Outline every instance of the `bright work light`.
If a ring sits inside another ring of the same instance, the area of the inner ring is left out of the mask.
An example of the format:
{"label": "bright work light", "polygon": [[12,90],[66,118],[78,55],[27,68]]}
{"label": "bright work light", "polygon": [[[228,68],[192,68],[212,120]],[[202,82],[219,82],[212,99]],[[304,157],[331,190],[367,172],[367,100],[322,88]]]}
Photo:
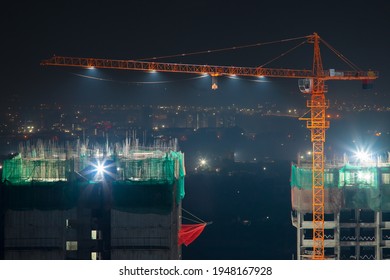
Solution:
{"label": "bright work light", "polygon": [[104,162],[102,162],[98,161],[96,166],[96,170],[98,173],[103,174],[105,172],[105,168],[106,168],[104,164]]}
{"label": "bright work light", "polygon": [[371,160],[371,156],[367,151],[357,150],[359,151],[355,152],[355,157],[356,157],[358,161],[363,162],[369,162]]}

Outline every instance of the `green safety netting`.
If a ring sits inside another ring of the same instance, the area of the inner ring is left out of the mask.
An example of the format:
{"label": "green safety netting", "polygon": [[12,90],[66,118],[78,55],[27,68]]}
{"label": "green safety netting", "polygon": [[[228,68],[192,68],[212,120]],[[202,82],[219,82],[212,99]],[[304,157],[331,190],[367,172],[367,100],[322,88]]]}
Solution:
{"label": "green safety netting", "polygon": [[181,201],[184,198],[185,194],[185,190],[184,179],[186,174],[184,160],[184,154],[180,152],[171,152],[171,156],[172,158],[175,162],[175,175],[177,179],[177,198],[176,196],[177,201]]}
{"label": "green safety netting", "polygon": [[47,182],[62,181],[67,181],[67,175],[70,169],[70,162],[65,160],[53,159],[33,159],[35,160],[28,159],[24,159],[19,155],[11,159],[4,161],[3,166],[2,181],[6,181],[11,182],[14,184],[24,184],[28,183],[32,181],[43,181]]}
{"label": "green safety netting", "polygon": [[[66,160],[50,159],[23,159],[20,155],[4,161],[2,173],[2,192],[7,201],[4,205],[9,208],[22,209],[66,209],[76,204],[85,189],[96,190],[101,182],[94,182],[85,177],[83,171],[88,169],[92,161],[85,157],[79,157]],[[109,183],[112,187],[112,206],[123,210],[140,211],[150,209],[162,212],[172,209],[173,202],[179,203],[185,196],[184,183],[185,172],[184,161],[184,155],[180,152],[171,151],[163,154],[143,153],[144,158],[123,158],[113,157],[109,160],[116,165],[109,167],[117,172],[111,172]],[[88,192],[90,197],[92,192]]]}
{"label": "green safety netting", "polygon": [[[336,212],[342,208],[347,209],[352,209],[356,208],[365,209],[371,209],[375,211],[390,211],[390,184],[380,184],[380,177],[379,175],[390,171],[388,167],[371,167],[346,165],[340,168],[324,169],[324,191],[325,213]],[[291,197],[293,209],[303,212],[312,212],[312,171],[308,168],[301,168],[292,164],[291,173]]]}
{"label": "green safety netting", "polygon": [[[302,168],[295,166],[297,165],[292,165],[291,176],[291,185],[300,189],[311,189],[312,187],[312,170],[307,168]],[[335,187],[335,185],[337,181],[338,174],[337,169],[326,169],[324,173],[324,188],[330,188]]]}
{"label": "green safety netting", "polygon": [[[179,152],[168,152],[165,157],[159,158],[131,159],[118,159],[116,163],[118,167],[118,175],[121,179],[112,182],[112,203],[113,208],[124,211],[139,212],[146,212],[167,213],[172,210],[173,201],[179,202],[183,199],[185,194],[184,183],[185,172],[184,161],[184,155]],[[173,196],[176,191],[176,197]]]}
{"label": "green safety netting", "polygon": [[343,187],[370,188],[371,189],[379,187],[378,182],[378,167],[363,167],[348,165],[346,165],[340,169],[339,172],[340,177],[338,183],[338,187],[342,188]]}
{"label": "green safety netting", "polygon": [[185,196],[184,179],[185,175],[184,154],[180,152],[171,152],[165,154],[165,157],[158,158],[132,159],[117,159],[116,164],[118,168],[118,172],[117,176],[119,180],[115,181],[125,181],[129,183],[140,185],[144,184],[147,185],[171,185],[176,183],[177,188],[176,192],[177,194],[176,198],[177,202],[181,201]]}

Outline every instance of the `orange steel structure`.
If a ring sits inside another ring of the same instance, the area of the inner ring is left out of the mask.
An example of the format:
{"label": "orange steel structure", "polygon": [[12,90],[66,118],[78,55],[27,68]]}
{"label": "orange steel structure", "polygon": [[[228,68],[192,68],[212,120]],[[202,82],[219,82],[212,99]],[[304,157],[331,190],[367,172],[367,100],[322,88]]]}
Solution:
{"label": "orange steel structure", "polygon": [[201,74],[208,74],[213,77],[212,89],[218,88],[214,78],[218,76],[229,75],[256,77],[262,76],[267,77],[307,79],[309,86],[305,92],[310,94],[310,100],[307,101],[307,106],[310,110],[310,117],[300,118],[301,120],[305,120],[307,128],[311,131],[312,153],[312,195],[313,217],[313,259],[325,259],[324,240],[324,155],[325,131],[329,126],[329,122],[326,118],[326,110],[329,106],[329,101],[325,99],[325,93],[328,91],[324,81],[331,80],[373,80],[378,78],[378,72],[374,71],[338,71],[324,70],[323,68],[320,50],[320,38],[316,32],[306,37],[308,42],[314,45],[313,65],[311,70],[281,69],[254,67],[219,66],[173,63],[165,63],[141,61],[69,57],[55,56],[49,59],[41,61],[41,65],[52,66],[65,66],[91,68],[98,68],[132,70],[170,72]]}
{"label": "orange steel structure", "polygon": [[319,37],[316,35],[309,39],[314,44],[313,73],[311,94],[311,98],[307,103],[307,107],[310,108],[310,120],[307,120],[307,127],[311,132],[311,140],[313,148],[312,155],[312,196],[313,218],[313,259],[324,259],[324,153],[325,131],[329,126],[329,121],[326,120],[326,110],[329,106],[329,102],[325,98],[325,91],[326,93],[325,82],[321,75],[323,69],[319,45]]}

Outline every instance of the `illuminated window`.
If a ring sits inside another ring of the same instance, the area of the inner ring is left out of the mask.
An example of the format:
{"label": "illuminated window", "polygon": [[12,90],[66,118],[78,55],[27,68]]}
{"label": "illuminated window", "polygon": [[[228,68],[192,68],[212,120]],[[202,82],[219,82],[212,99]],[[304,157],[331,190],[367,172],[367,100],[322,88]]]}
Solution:
{"label": "illuminated window", "polygon": [[376,186],[374,173],[366,170],[358,170],[360,171],[348,172],[340,173],[340,185],[343,186],[352,186],[363,187]]}
{"label": "illuminated window", "polygon": [[390,173],[383,173],[382,176],[382,184],[384,184],[389,185],[390,183]]}
{"label": "illuminated window", "polygon": [[91,252],[91,260],[100,260],[101,258],[101,253],[99,252]]}
{"label": "illuminated window", "polygon": [[374,174],[372,172],[366,171],[358,171],[357,174],[357,181],[359,185],[369,185],[369,186],[373,185],[374,178]]}
{"label": "illuminated window", "polygon": [[334,181],[334,174],[332,173],[325,173],[324,176],[324,181],[326,185],[333,185]]}
{"label": "illuminated window", "polygon": [[66,219],[66,228],[72,228],[70,219]]}
{"label": "illuminated window", "polygon": [[356,185],[357,175],[356,173],[348,172],[343,172],[341,173],[340,174],[340,182],[342,186],[352,186]]}
{"label": "illuminated window", "polygon": [[101,239],[101,231],[99,230],[91,230],[91,238],[92,240],[96,240]]}
{"label": "illuminated window", "polygon": [[78,249],[78,242],[76,241],[66,241],[66,250],[69,251],[77,251]]}

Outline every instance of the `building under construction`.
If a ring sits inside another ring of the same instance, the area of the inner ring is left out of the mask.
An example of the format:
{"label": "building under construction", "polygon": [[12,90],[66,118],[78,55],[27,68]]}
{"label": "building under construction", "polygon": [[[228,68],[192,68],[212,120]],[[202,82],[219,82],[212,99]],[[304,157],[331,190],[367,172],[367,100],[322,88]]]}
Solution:
{"label": "building under construction", "polygon": [[[325,207],[324,238],[325,256],[329,259],[390,259],[390,160],[361,161],[350,163],[345,159],[340,163],[327,164],[324,173],[324,182],[325,194],[324,201]],[[291,174],[292,222],[297,229],[297,259],[311,259],[313,246],[312,173],[311,164],[301,162],[292,165]]]}
{"label": "building under construction", "polygon": [[183,154],[176,151],[175,143],[145,148],[139,147],[137,141],[126,141],[120,144],[89,147],[81,143],[61,145],[50,143],[21,144],[18,155],[3,162],[1,190],[0,249],[0,259],[177,259],[181,257],[178,242],[178,232],[180,225],[181,200],[184,196],[184,181],[185,171]]}

